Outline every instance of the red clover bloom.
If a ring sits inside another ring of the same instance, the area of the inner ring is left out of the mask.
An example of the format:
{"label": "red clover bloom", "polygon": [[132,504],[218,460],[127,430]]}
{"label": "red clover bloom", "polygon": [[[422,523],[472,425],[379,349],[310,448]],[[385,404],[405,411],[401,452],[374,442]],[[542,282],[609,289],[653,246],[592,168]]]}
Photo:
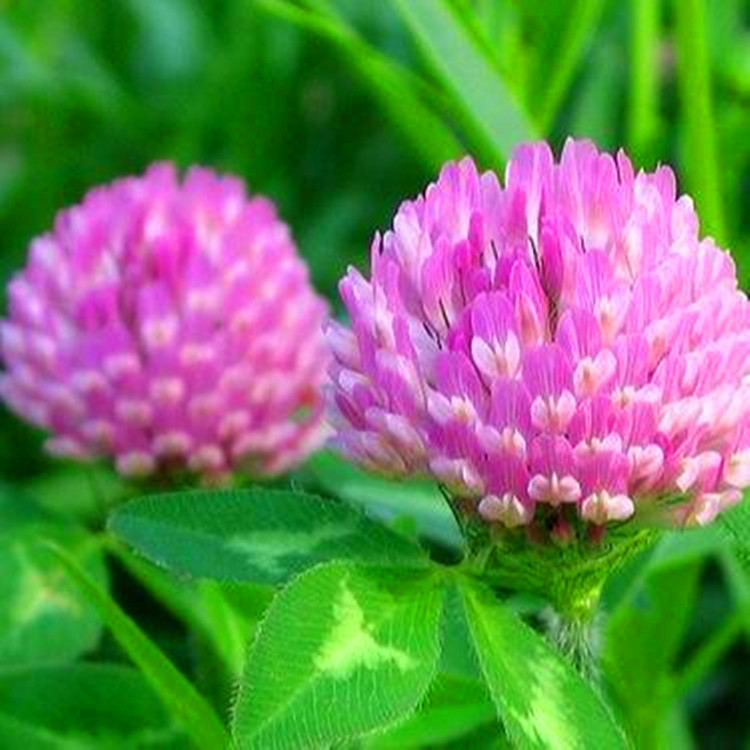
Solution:
{"label": "red clover bloom", "polygon": [[504,189],[493,172],[479,173],[470,158],[447,165],[421,197],[402,203],[388,232],[373,239],[370,280],[352,268],[339,286],[352,328],[333,323],[327,334],[336,358],[331,370],[338,445],[362,465],[393,474],[427,473],[445,485],[467,513],[500,528],[526,526],[533,535],[570,535],[577,528],[594,536],[606,525],[638,518],[677,524],[705,524],[737,501],[750,480],[750,302],[738,288],[733,261],[711,238],[701,239],[692,199],[677,195],[674,173],[667,167],[636,174],[627,156],[602,154],[588,141],[567,141],[558,164],[546,143],[519,146],[507,168]]}
{"label": "red clover bloom", "polygon": [[0,382],[1,396],[14,411],[55,434],[47,446],[55,453],[78,458],[112,455],[121,474],[138,476],[177,468],[218,478],[245,461],[261,473],[277,473],[304,457],[321,439],[322,400],[320,393],[328,357],[321,329],[326,313],[325,303],[314,293],[286,226],[278,219],[273,203],[261,197],[248,198],[241,180],[193,167],[181,183],[171,164],[156,164],[142,176],[122,179],[88,193],[81,204],[60,213],[51,232],[32,241],[29,263],[9,284],[9,317],[0,325],[2,353],[6,371]]}

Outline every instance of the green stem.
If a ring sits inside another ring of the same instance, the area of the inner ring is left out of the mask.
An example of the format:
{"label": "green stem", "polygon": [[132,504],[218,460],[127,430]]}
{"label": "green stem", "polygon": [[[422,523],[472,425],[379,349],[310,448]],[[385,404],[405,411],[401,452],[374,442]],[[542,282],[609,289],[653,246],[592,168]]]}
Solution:
{"label": "green stem", "polygon": [[579,673],[591,683],[595,685],[600,681],[600,618],[594,610],[586,616],[571,616],[560,613],[550,608],[545,614],[548,635],[558,650],[576,669]]}

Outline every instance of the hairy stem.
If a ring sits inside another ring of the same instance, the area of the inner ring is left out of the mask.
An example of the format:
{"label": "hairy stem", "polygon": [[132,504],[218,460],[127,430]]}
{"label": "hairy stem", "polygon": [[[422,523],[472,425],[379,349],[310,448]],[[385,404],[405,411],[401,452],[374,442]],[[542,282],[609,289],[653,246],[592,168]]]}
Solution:
{"label": "hairy stem", "polygon": [[576,669],[585,679],[593,684],[598,684],[601,676],[600,667],[600,647],[601,617],[593,611],[587,616],[572,616],[561,613],[549,607],[544,613],[548,636],[558,650]]}

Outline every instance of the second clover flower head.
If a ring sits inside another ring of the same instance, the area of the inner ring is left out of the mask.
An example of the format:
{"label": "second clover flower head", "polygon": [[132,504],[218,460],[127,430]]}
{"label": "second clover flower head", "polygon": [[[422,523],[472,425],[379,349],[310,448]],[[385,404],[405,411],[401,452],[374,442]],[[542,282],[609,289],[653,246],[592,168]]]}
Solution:
{"label": "second clover flower head", "polygon": [[170,164],[156,164],[142,176],[122,179],[89,192],[80,204],[59,213],[53,230],[33,241],[28,264],[9,284],[9,315],[0,328],[4,370],[0,387],[3,398],[15,411],[54,434],[48,445],[53,452],[77,458],[112,456],[123,474],[149,474],[177,469],[217,478],[246,462],[258,473],[276,473],[303,458],[323,438],[321,388],[328,358],[321,329],[327,310],[309,284],[307,270],[272,203],[261,197],[248,198],[241,180],[193,167],[182,182]]}
{"label": "second clover flower head", "polygon": [[602,527],[640,514],[660,522],[705,524],[737,501],[750,478],[750,302],[738,288],[733,261],[711,238],[701,238],[692,199],[677,195],[674,173],[666,167],[636,174],[627,156],[602,154],[589,142],[568,140],[558,163],[545,143],[519,146],[507,167],[504,188],[493,172],[479,173],[470,158],[448,165],[422,195],[401,205],[390,230],[373,241],[370,279],[351,269],[339,288],[351,319],[351,328],[332,323],[328,336],[336,357],[331,369],[339,446],[362,465],[392,474],[427,473],[445,485],[466,511],[491,523],[510,528],[573,519],[585,526]]}

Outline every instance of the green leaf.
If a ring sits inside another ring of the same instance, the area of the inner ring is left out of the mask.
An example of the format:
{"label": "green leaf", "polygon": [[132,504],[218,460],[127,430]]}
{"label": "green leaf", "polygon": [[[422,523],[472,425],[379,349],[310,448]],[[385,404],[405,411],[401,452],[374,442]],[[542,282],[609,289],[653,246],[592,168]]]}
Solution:
{"label": "green leaf", "polygon": [[146,636],[132,619],[86,574],[72,557],[59,547],[49,547],[65,568],[70,578],[93,604],[117,641],[141,672],[179,724],[184,728],[199,747],[210,749],[226,747],[228,739],[223,726],[209,705],[190,683]]}
{"label": "green leaf", "polygon": [[113,469],[104,465],[81,463],[72,463],[41,474],[24,484],[24,488],[39,506],[51,516],[65,519],[88,526],[99,526],[106,514],[107,506],[115,503],[126,496],[127,487],[123,479],[117,475]]}
{"label": "green leaf", "polygon": [[461,594],[457,586],[449,584],[444,592],[443,612],[441,626],[441,644],[440,671],[446,674],[472,680],[481,679],[481,671],[473,645]]}
{"label": "green leaf", "polygon": [[184,623],[194,634],[199,635],[210,644],[227,669],[234,677],[238,677],[244,664],[245,646],[248,638],[271,599],[274,591],[271,586],[247,583],[243,584],[222,584],[208,580],[197,581],[177,577],[136,554],[113,537],[108,537],[108,549],[115,555],[133,577],[173,615]]}
{"label": "green leaf", "polygon": [[199,491],[150,496],[133,501],[113,514],[110,521],[110,529],[154,562],[176,572],[228,581],[280,582],[307,567],[323,561],[340,558],[385,565],[425,565],[428,559],[417,545],[343,504],[297,492],[255,489],[251,490]]}
{"label": "green leaf", "polygon": [[499,715],[512,742],[519,748],[624,748],[628,746],[623,733],[615,723],[608,709],[589,685],[544,639],[520,620],[514,612],[500,602],[490,589],[467,579],[461,579],[460,585],[467,617],[480,663]]}
{"label": "green leaf", "polygon": [[734,541],[738,556],[748,570],[750,570],[750,496],[746,495],[740,503],[730,510],[720,515],[717,520],[720,526],[727,531]]}
{"label": "green leaf", "polygon": [[[116,746],[122,748],[177,746],[177,733],[159,700],[141,674],[129,667],[112,664],[79,663],[71,665],[36,668],[0,675],[0,705],[4,717],[51,733],[57,743],[75,741],[86,747]],[[2,727],[0,720],[0,746],[7,746]],[[186,746],[185,738],[178,745]]]}
{"label": "green leaf", "polygon": [[360,568],[352,564],[336,562],[319,566],[300,575],[279,593],[269,609],[248,656],[235,713],[234,736],[242,748],[276,748],[323,747],[391,724],[411,713],[427,691],[438,662],[441,596],[435,575],[426,571],[394,571],[390,569]]}
{"label": "green leaf", "polygon": [[366,739],[363,743],[365,750],[403,750],[430,747],[457,740],[485,725],[497,724],[496,711],[484,685],[478,682],[454,678],[441,675],[436,679],[423,705],[413,716],[389,730]]}
{"label": "green leaf", "polygon": [[535,138],[535,132],[526,114],[476,40],[456,16],[447,0],[393,0],[397,9],[405,20],[439,78],[450,93],[476,146],[497,166],[504,164],[514,147],[520,143]]}
{"label": "green leaf", "polygon": [[750,495],[746,494],[741,502],[736,506],[718,517],[717,524],[733,542],[733,550],[722,549],[719,558],[725,572],[729,586],[735,600],[737,608],[743,613],[746,631],[750,635]]}
{"label": "green leaf", "polygon": [[643,589],[650,577],[658,573],[674,570],[695,562],[699,562],[720,552],[725,545],[722,535],[716,524],[704,527],[685,529],[663,533],[656,543],[628,562],[608,580],[605,586],[602,599],[603,606],[609,611],[616,612],[621,605],[629,606],[634,596]]}
{"label": "green leaf", "polygon": [[692,734],[691,724],[689,716],[686,709],[681,704],[675,704],[663,720],[661,731],[662,747],[672,750],[693,750],[697,747]]}
{"label": "green leaf", "polygon": [[28,496],[22,491],[17,488],[5,483],[0,483],[0,534],[5,533],[13,528],[31,523],[49,521],[50,517]]}
{"label": "green leaf", "polygon": [[0,710],[0,747],[15,748],[22,748],[26,750],[82,750],[82,744],[73,740],[68,741],[62,740],[49,731],[33,725],[28,724],[6,715]]}
{"label": "green leaf", "polygon": [[345,461],[333,453],[324,451],[317,454],[306,464],[326,491],[350,504],[363,508],[370,515],[389,521],[402,516],[414,518],[418,535],[459,550],[463,545],[461,533],[445,499],[433,481],[393,481],[364,471]]}
{"label": "green leaf", "polygon": [[[695,605],[702,560],[695,559],[681,565],[652,568],[639,584],[634,586],[607,618],[603,659],[603,665],[610,682],[638,737],[650,736],[661,724],[663,712],[671,700],[671,678],[679,651]],[[650,695],[650,700],[644,704],[643,695]]]}
{"label": "green leaf", "polygon": [[102,586],[106,586],[107,576],[98,539],[77,528],[49,525],[23,524],[0,535],[0,668],[71,661],[97,645],[101,631],[101,623],[96,611],[68,579],[59,561],[46,545],[46,541],[53,541],[62,547]]}

